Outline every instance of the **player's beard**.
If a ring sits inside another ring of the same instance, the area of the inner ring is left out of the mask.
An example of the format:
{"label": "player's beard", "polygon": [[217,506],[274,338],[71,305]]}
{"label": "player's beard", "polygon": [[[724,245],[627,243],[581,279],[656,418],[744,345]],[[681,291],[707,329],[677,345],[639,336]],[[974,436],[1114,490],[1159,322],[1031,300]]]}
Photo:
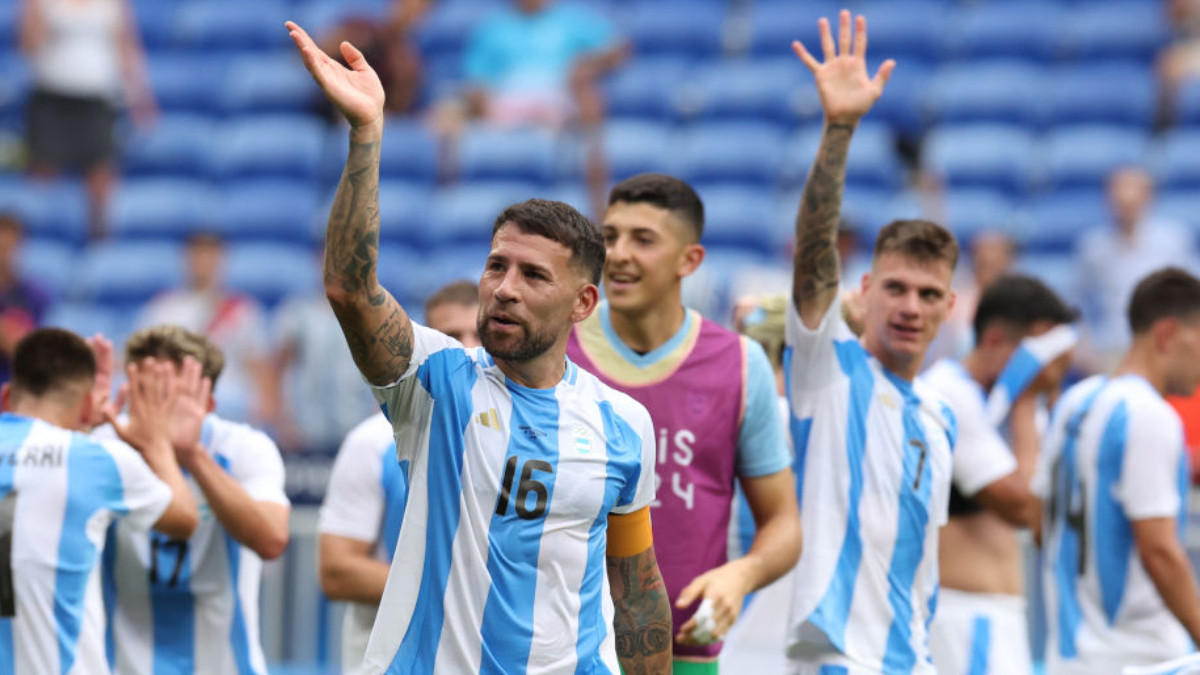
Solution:
{"label": "player's beard", "polygon": [[497,335],[489,329],[486,318],[478,324],[479,339],[484,348],[493,358],[513,362],[522,362],[531,360],[543,354],[555,343],[556,339],[550,330],[535,331],[530,329],[528,324],[523,323],[519,324],[524,335],[523,339],[513,339],[506,342],[503,337]]}

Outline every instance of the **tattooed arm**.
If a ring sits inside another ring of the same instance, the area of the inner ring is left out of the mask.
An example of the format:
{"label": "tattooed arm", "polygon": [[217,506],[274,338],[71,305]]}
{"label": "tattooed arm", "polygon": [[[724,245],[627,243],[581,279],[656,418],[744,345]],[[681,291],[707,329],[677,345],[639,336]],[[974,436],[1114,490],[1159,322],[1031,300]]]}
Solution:
{"label": "tattooed arm", "polygon": [[607,555],[607,572],[615,611],[614,630],[619,663],[625,675],[669,675],[672,669],[672,613],[667,593],[656,559],[653,546],[638,554],[624,557]]}
{"label": "tattooed arm", "polygon": [[890,60],[884,62],[873,79],[868,77],[865,60],[867,40],[866,21],[861,15],[857,18],[852,37],[850,13],[843,10],[839,17],[838,43],[835,47],[828,20],[820,19],[819,26],[825,62],[820,64],[799,42],[792,43],[796,54],[814,74],[825,117],[824,128],[815,160],[805,185],[796,224],[796,244],[794,256],[793,302],[806,327],[816,328],[834,300],[839,290],[840,275],[836,241],[850,140],[860,118],[867,113],[879,96],[895,64]]}
{"label": "tattooed arm", "polygon": [[298,25],[288,21],[286,26],[302,57],[306,67],[330,100],[348,120],[351,126],[349,155],[335,197],[327,227],[324,266],[324,289],[344,333],[356,364],[370,384],[384,385],[398,380],[408,367],[412,354],[413,331],[408,315],[396,300],[380,284],[376,274],[379,234],[379,169],[383,122],[384,91],[379,79],[359,50],[346,42],[340,44],[341,53],[350,68],[343,66],[320,50]]}

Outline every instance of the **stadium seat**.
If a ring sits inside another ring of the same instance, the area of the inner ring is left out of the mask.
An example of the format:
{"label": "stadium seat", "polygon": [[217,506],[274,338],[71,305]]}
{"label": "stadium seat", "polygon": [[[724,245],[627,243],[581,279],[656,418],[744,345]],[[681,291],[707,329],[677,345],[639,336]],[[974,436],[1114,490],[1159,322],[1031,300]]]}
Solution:
{"label": "stadium seat", "polygon": [[[489,239],[485,238],[481,241],[444,247],[434,251],[424,268],[425,273],[418,279],[414,280],[412,290],[421,303],[439,288],[450,282],[463,279],[478,282],[490,252]],[[490,223],[487,231],[490,237]]]}
{"label": "stadium seat", "polygon": [[268,50],[286,47],[291,42],[282,24],[293,17],[287,3],[280,0],[255,0],[251,2],[240,0],[191,0],[180,4],[175,21],[174,43],[181,47],[199,50],[221,49],[240,50]]}
{"label": "stadium seat", "polygon": [[1156,84],[1148,65],[1134,61],[1117,61],[1099,64],[1074,64],[1056,69],[1047,76],[1044,93],[1048,96],[1044,120],[1051,125],[1086,123],[1122,124],[1145,129],[1152,124],[1157,104]]}
{"label": "stadium seat", "polygon": [[181,245],[173,242],[151,241],[134,242],[118,241],[104,241],[93,245],[84,251],[79,267],[72,280],[71,291],[78,299],[89,300],[125,310],[131,310],[141,305],[156,293],[179,285],[182,281],[183,259]]}
{"label": "stadium seat", "polygon": [[1173,117],[1178,126],[1200,127],[1200,79],[1182,82],[1174,103]]}
{"label": "stadium seat", "polygon": [[720,53],[726,8],[719,3],[689,2],[682,0],[660,0],[653,2],[638,2],[630,6],[626,30],[637,54],[656,55],[668,54],[707,57]]}
{"label": "stadium seat", "polygon": [[1043,73],[1041,68],[1020,61],[977,61],[956,63],[937,72],[927,91],[926,106],[928,114],[940,123],[958,123],[983,122],[1032,125],[1040,118],[1040,102],[1044,94],[1040,85]]}
{"label": "stadium seat", "polygon": [[256,242],[230,245],[224,269],[226,282],[230,288],[252,295],[267,307],[272,307],[285,297],[296,295],[311,295],[320,291],[320,251],[311,247],[292,244]]}
{"label": "stadium seat", "polygon": [[614,120],[607,125],[604,134],[605,153],[610,173],[616,181],[641,173],[653,172],[660,173],[673,173],[679,159],[675,154],[677,146],[670,126],[653,122],[622,120]]}
{"label": "stadium seat", "polygon": [[537,195],[539,191],[537,187],[528,183],[512,182],[487,182],[483,183],[462,183],[438,191],[434,198],[430,216],[433,221],[429,234],[429,244],[436,248],[477,245],[486,245],[490,240],[493,222],[505,207]]}
{"label": "stadium seat", "polygon": [[433,186],[396,180],[381,181],[379,193],[380,197],[381,240],[416,247],[428,246],[434,238],[431,230],[434,224],[433,205],[435,192]]}
{"label": "stadium seat", "polygon": [[639,57],[634,59],[611,76],[606,86],[606,104],[610,115],[614,117],[639,117],[668,122],[676,116],[677,100],[677,90],[688,74],[688,61],[677,57],[663,57],[651,58]]}
{"label": "stadium seat", "polygon": [[811,77],[801,63],[793,57],[750,60],[722,59],[697,70],[680,104],[684,112],[704,121],[732,120],[749,121],[771,121],[784,125],[794,124],[802,107],[802,99],[807,97],[812,104],[818,105],[815,87]]}
{"label": "stadium seat", "polygon": [[18,35],[19,14],[18,9],[18,3],[14,2],[5,2],[0,7],[0,52],[16,46]]}
{"label": "stadium seat", "polygon": [[520,129],[500,129],[478,126],[469,129],[462,137],[457,160],[459,172],[462,178],[468,180],[524,180],[546,185],[553,181],[556,161],[556,140],[549,130],[532,128]]}
{"label": "stadium seat", "polygon": [[0,128],[18,129],[24,122],[25,109],[24,107],[30,93],[32,74],[27,60],[14,51],[6,55],[0,47],[0,72],[4,73],[4,77],[0,78]]}
{"label": "stadium seat", "polygon": [[309,0],[297,3],[294,14],[299,22],[311,35],[320,35],[351,16],[355,16],[381,19],[385,17],[389,6],[389,0]]}
{"label": "stadium seat", "polygon": [[87,302],[60,301],[53,304],[43,319],[43,326],[62,328],[72,331],[79,335],[89,337],[98,333],[113,341],[114,345],[120,346],[131,329],[128,312]]}
{"label": "stadium seat", "polygon": [[1061,28],[1061,50],[1064,54],[1080,59],[1106,59],[1127,58],[1140,59],[1149,64],[1161,48],[1168,43],[1169,31],[1165,21],[1165,13],[1159,6],[1140,2],[1117,1],[1088,2],[1077,11],[1072,12],[1070,21],[1063,22]]}
{"label": "stadium seat", "polygon": [[[925,130],[925,118],[924,109],[927,89],[933,78],[933,71],[919,62],[905,62],[903,66],[895,69],[887,85],[887,96],[881,96],[864,120],[884,122],[891,126],[900,137],[917,140]],[[883,58],[872,58],[869,63],[870,73],[876,72]],[[820,114],[819,110],[812,112],[815,118]]]}
{"label": "stadium seat", "polygon": [[1109,218],[1106,201],[1102,191],[1085,189],[1053,192],[1034,201],[1031,205],[1028,223],[1021,233],[1020,242],[1025,250],[1040,253],[1066,253],[1073,250],[1079,237],[1087,230],[1105,224]]}
{"label": "stadium seat", "polygon": [[208,117],[188,114],[170,114],[161,117],[149,128],[135,130],[123,148],[122,169],[127,176],[139,177],[144,176],[199,178],[210,176],[213,168],[213,138],[217,127]]}
{"label": "stadium seat", "polygon": [[1156,199],[1153,209],[1153,216],[1185,224],[1194,232],[1200,231],[1200,195],[1193,190],[1181,190],[1163,191]]}
{"label": "stadium seat", "polygon": [[142,43],[149,49],[156,50],[169,48],[175,36],[175,25],[179,3],[175,2],[163,2],[159,0],[136,0],[132,3]]}
{"label": "stadium seat", "polygon": [[412,313],[422,305],[428,295],[421,292],[427,287],[424,279],[428,274],[427,254],[407,246],[391,243],[380,243],[377,271],[380,283]]}
{"label": "stadium seat", "polygon": [[[323,231],[323,226],[328,217],[328,210],[320,211],[317,196],[308,182],[273,179],[232,182],[221,194],[221,211],[216,223],[222,236],[229,241],[269,241],[307,245],[319,240],[318,233]],[[318,221],[322,227],[318,229]]]}
{"label": "stadium seat", "polygon": [[[863,121],[856,130],[847,161],[847,184],[855,186],[894,189],[900,185],[904,176],[904,170],[897,156],[895,139],[891,130],[885,125],[878,122]],[[819,125],[813,125],[801,131],[787,147],[782,177],[787,184],[798,186],[805,180],[819,146],[822,130]]]}
{"label": "stadium seat", "polygon": [[265,115],[234,118],[220,128],[215,139],[214,158],[215,175],[224,180],[258,177],[303,179],[312,180],[319,176],[326,126],[318,119],[301,115]]}
{"label": "stadium seat", "polygon": [[578,181],[557,185],[548,192],[543,195],[545,198],[566,203],[585,215],[591,214],[593,207],[588,190]]}
{"label": "stadium seat", "polygon": [[934,128],[927,137],[923,154],[925,164],[940,175],[953,187],[981,187],[1002,189],[1015,196],[1023,194],[1028,187],[1033,174],[1035,151],[1035,137],[1024,128],[1000,125],[964,125]]}
{"label": "stadium seat", "polygon": [[54,296],[60,295],[67,287],[76,262],[76,251],[74,246],[53,239],[27,238],[22,242],[17,259],[17,267],[22,276],[33,281],[37,286],[46,290]]}
{"label": "stadium seat", "polygon": [[682,133],[677,146],[680,157],[679,170],[685,179],[694,183],[717,182],[737,182],[771,188],[777,180],[782,163],[785,137],[784,133],[773,125],[748,122],[716,122],[692,125]]}
{"label": "stadium seat", "polygon": [[153,53],[147,60],[147,65],[151,87],[158,105],[165,112],[185,112],[215,114],[220,112],[220,99],[218,94],[226,72],[226,59],[216,56],[201,54],[194,55],[172,52]]}
{"label": "stadium seat", "polygon": [[1170,132],[1162,138],[1158,149],[1157,174],[1160,187],[1166,190],[1193,190],[1200,187],[1200,130],[1192,129],[1183,129]]}
{"label": "stadium seat", "polygon": [[1043,141],[1046,160],[1045,175],[1047,183],[1055,189],[1074,188],[1101,188],[1111,171],[1122,166],[1143,164],[1146,160],[1149,147],[1149,140],[1147,132],[1125,127],[1115,127],[1100,125],[1087,125],[1075,127],[1064,127],[1047,134]]}
{"label": "stadium seat", "polygon": [[427,57],[449,56],[460,65],[465,46],[476,26],[494,10],[505,7],[503,3],[489,2],[477,0],[448,0],[436,3],[426,19],[418,25],[415,36],[421,52]]}
{"label": "stadium seat", "polygon": [[967,243],[977,234],[990,230],[1010,231],[1018,224],[1014,203],[1003,192],[987,189],[970,188],[949,190],[944,199],[944,223],[962,242]]}
{"label": "stadium seat", "polygon": [[126,182],[118,186],[111,200],[109,211],[109,231],[111,236],[118,239],[182,239],[199,228],[214,228],[220,219],[220,203],[209,185],[201,181],[165,178],[145,178]]}
{"label": "stadium seat", "polygon": [[[382,179],[396,179],[432,185],[439,176],[439,159],[437,139],[420,121],[406,118],[393,118],[388,120],[381,148],[381,164],[380,171]],[[325,177],[335,182],[340,175],[347,156],[348,140],[346,129],[340,126],[331,131],[326,144],[326,154],[325,169],[329,170]]]}
{"label": "stadium seat", "polygon": [[[937,64],[945,55],[945,34],[947,27],[944,22],[934,19],[948,16],[952,10],[947,3],[934,0],[909,0],[903,3],[892,0],[876,0],[855,6],[855,11],[868,17],[869,53],[874,59],[894,58],[904,66],[897,71],[919,64],[928,67]],[[817,43],[805,42],[810,48]]]}
{"label": "stadium seat", "polygon": [[302,112],[314,108],[321,96],[320,90],[300,61],[293,49],[277,53],[246,55],[235,58],[228,65],[227,75],[219,92],[221,108],[228,114]]}
{"label": "stadium seat", "polygon": [[776,214],[773,190],[748,188],[740,185],[706,186],[700,193],[705,206],[705,226],[702,242],[706,247],[717,247],[742,250],[767,256],[775,254],[782,250],[787,234],[775,221]]}
{"label": "stadium seat", "polygon": [[[949,52],[961,59],[1015,58],[1044,62],[1053,57],[1058,47],[1058,29],[1061,13],[1056,3],[1044,0],[1009,0],[1009,1],[974,4],[959,10],[949,23],[947,30]],[[872,34],[872,45],[876,42]]]}
{"label": "stadium seat", "polygon": [[83,242],[87,233],[88,210],[86,194],[81,182],[67,179],[45,182],[17,177],[0,182],[0,211],[13,211],[21,218],[29,236],[54,239],[70,243]]}
{"label": "stadium seat", "polygon": [[1057,293],[1070,305],[1075,305],[1079,302],[1077,284],[1077,261],[1074,255],[1063,253],[1040,253],[1030,252],[1019,255],[1015,265],[1017,271],[1027,274],[1039,279]]}
{"label": "stadium seat", "polygon": [[[836,22],[836,17],[841,5],[831,0],[811,0],[804,2],[790,2],[786,0],[757,0],[750,4],[747,27],[749,32],[749,52],[755,56],[783,58],[792,55],[791,44],[798,39],[810,48],[819,44],[817,22],[822,17],[827,17]],[[874,24],[872,24],[872,39],[874,39]]]}

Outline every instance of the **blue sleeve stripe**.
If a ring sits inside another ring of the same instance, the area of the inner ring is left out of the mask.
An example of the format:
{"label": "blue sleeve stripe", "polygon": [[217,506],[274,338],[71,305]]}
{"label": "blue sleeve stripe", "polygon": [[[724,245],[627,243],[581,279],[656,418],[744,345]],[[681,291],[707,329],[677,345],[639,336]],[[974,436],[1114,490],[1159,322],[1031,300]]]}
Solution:
{"label": "blue sleeve stripe", "polygon": [[389,563],[394,557],[407,503],[409,460],[397,461],[396,443],[392,440],[382,454],[381,486],[384,497],[384,513],[381,537]]}

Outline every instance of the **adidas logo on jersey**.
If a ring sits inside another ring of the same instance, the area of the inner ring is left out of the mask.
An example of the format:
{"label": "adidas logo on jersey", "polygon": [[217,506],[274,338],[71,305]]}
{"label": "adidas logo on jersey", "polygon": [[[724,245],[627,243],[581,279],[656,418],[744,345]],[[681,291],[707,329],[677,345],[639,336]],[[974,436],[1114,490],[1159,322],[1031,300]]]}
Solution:
{"label": "adidas logo on jersey", "polygon": [[479,413],[476,417],[476,421],[482,426],[493,429],[497,431],[502,431],[497,412],[495,408],[490,408],[489,410]]}

